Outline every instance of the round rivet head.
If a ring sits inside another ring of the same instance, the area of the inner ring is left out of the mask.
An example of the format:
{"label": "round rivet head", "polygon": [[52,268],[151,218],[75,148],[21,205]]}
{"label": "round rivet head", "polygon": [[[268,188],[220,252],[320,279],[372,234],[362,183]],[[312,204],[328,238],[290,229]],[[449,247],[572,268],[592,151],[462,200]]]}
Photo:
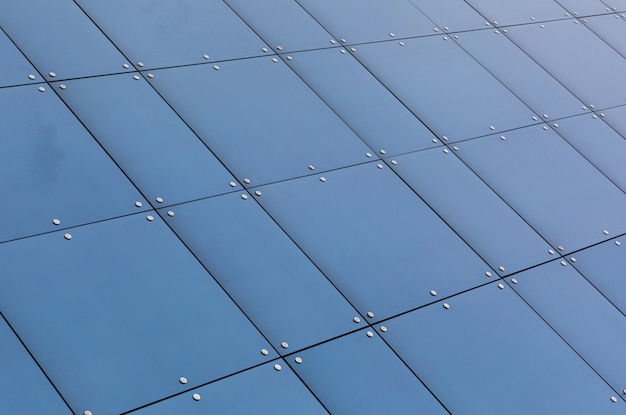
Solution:
{"label": "round rivet head", "polygon": [[393,165],[397,165],[398,164],[396,160],[391,160],[391,164]]}
{"label": "round rivet head", "polygon": [[449,309],[450,307],[451,306],[447,303],[444,303],[443,306],[444,309]]}
{"label": "round rivet head", "polygon": [[343,38],[339,40],[343,43],[346,43],[347,42],[346,39]]}
{"label": "round rivet head", "polygon": [[92,412],[88,410],[87,410],[83,412],[83,415],[92,415]]}
{"label": "round rivet head", "polygon": [[293,360],[298,364],[301,364],[303,360],[301,359],[303,358],[297,357]]}
{"label": "round rivet head", "polygon": [[153,221],[154,219],[155,218],[151,215],[147,215],[146,218],[148,221]]}
{"label": "round rivet head", "polygon": [[457,40],[459,39],[459,36],[458,35],[454,35],[453,38]]}
{"label": "round rivet head", "polygon": [[209,55],[205,54],[203,56],[204,59],[209,59]]}
{"label": "round rivet head", "polygon": [[276,48],[278,51],[282,51],[283,49],[283,47],[281,46],[277,46]]}
{"label": "round rivet head", "polygon": [[40,92],[44,92],[45,90],[45,88],[43,87],[39,87],[38,90]]}
{"label": "round rivet head", "polygon": [[341,48],[340,53],[345,54],[346,52],[343,48],[342,50]]}
{"label": "round rivet head", "polygon": [[368,318],[372,318],[374,317],[374,313],[370,311],[371,312],[367,312],[367,316]]}
{"label": "round rivet head", "polygon": [[168,216],[173,217],[175,215],[173,211],[168,211],[167,214]]}
{"label": "round rivet head", "polygon": [[276,365],[275,363],[274,368],[276,371],[280,371],[282,369],[281,365],[277,364]]}
{"label": "round rivet head", "polygon": [[609,231],[608,230],[604,230],[603,233],[605,235],[609,235]]}
{"label": "round rivet head", "polygon": [[449,150],[447,149],[443,149],[443,153],[448,154],[449,152]]}
{"label": "round rivet head", "polygon": [[539,120],[538,119],[538,117],[534,116],[532,116],[532,119],[535,121]]}
{"label": "round rivet head", "polygon": [[281,345],[282,348],[287,349],[289,346],[287,342],[282,342]]}
{"label": "round rivet head", "polygon": [[255,190],[255,195],[260,196],[262,195],[262,192],[257,190],[256,192]]}
{"label": "round rivet head", "polygon": [[493,125],[488,128],[491,130],[495,130],[495,125],[494,127]]}
{"label": "round rivet head", "polygon": [[366,153],[366,157],[371,158],[372,157],[371,153],[367,152],[369,153]]}
{"label": "round rivet head", "polygon": [[320,180],[322,182],[326,182],[326,178],[324,177],[320,177],[319,181]]}
{"label": "round rivet head", "polygon": [[249,184],[251,183],[250,179],[246,178],[244,178],[244,183]]}
{"label": "round rivet head", "polygon": [[56,77],[56,73],[52,72],[49,72],[49,76],[52,77]]}
{"label": "round rivet head", "polygon": [[308,168],[310,170],[315,170],[315,167],[313,165],[309,165]]}
{"label": "round rivet head", "polygon": [[505,139],[506,141],[506,137],[503,135],[499,137],[501,138],[500,139],[504,141]]}
{"label": "round rivet head", "polygon": [[453,150],[456,151],[460,150],[459,149],[459,147],[457,146],[453,146]]}
{"label": "round rivet head", "polygon": [[220,68],[218,65],[214,65],[213,68],[215,70],[219,70]]}
{"label": "round rivet head", "polygon": [[287,60],[291,60],[289,61],[293,60],[292,56],[289,56],[288,54],[287,59]]}
{"label": "round rivet head", "polygon": [[615,396],[611,396],[610,401],[611,399],[611,402],[615,403],[617,402],[617,398]]}
{"label": "round rivet head", "polygon": [[562,261],[559,263],[563,266],[566,266],[568,264],[564,261]]}
{"label": "round rivet head", "polygon": [[236,187],[236,183],[231,181],[230,183],[229,181],[229,185],[232,187]]}
{"label": "round rivet head", "polygon": [[60,220],[55,218],[55,219],[52,220],[52,223],[55,225],[60,225],[61,223],[61,221]]}
{"label": "round rivet head", "polygon": [[367,331],[366,334],[366,336],[371,338],[372,336],[373,338],[373,332],[371,331]]}
{"label": "round rivet head", "polygon": [[198,401],[202,398],[201,397],[200,394],[195,393],[195,394],[192,395],[193,400]]}
{"label": "round rivet head", "polygon": [[268,52],[268,49],[264,47],[262,48],[262,52]]}
{"label": "round rivet head", "polygon": [[500,289],[504,289],[504,285],[500,283],[499,285],[498,283],[498,288]]}
{"label": "round rivet head", "polygon": [[546,130],[547,132],[548,128],[547,126],[543,126],[543,130]]}
{"label": "round rivet head", "polygon": [[135,80],[139,80],[140,79],[138,75],[134,75],[133,78]]}
{"label": "round rivet head", "polygon": [[561,251],[565,250],[564,249],[564,247],[562,246],[558,246],[558,250]]}
{"label": "round rivet head", "polygon": [[485,272],[485,274],[487,277],[491,277],[493,275],[489,272]]}
{"label": "round rivet head", "polygon": [[517,284],[519,282],[514,278],[512,278],[511,281],[513,284]]}
{"label": "round rivet head", "polygon": [[66,85],[65,84],[61,84],[59,85],[60,89],[64,90],[66,89]]}
{"label": "round rivet head", "polygon": [[181,384],[186,384],[188,381],[186,377],[181,377],[180,376],[179,381]]}
{"label": "round rivet head", "polygon": [[381,164],[377,164],[377,167],[380,169],[384,168],[383,167],[383,165]]}
{"label": "round rivet head", "polygon": [[499,266],[499,270],[503,272],[504,270],[505,272],[505,267],[501,266]]}
{"label": "round rivet head", "polygon": [[615,241],[615,245],[617,246],[621,246],[621,242],[619,241]]}
{"label": "round rivet head", "polygon": [[68,233],[67,232],[64,236],[64,237],[66,240],[70,240],[72,239],[72,235]]}
{"label": "round rivet head", "polygon": [[269,353],[267,349],[261,349],[261,354],[265,356],[267,356]]}
{"label": "round rivet head", "polygon": [[571,257],[570,260],[571,262],[575,263],[576,262],[576,258],[575,257]]}
{"label": "round rivet head", "polygon": [[354,48],[349,49],[353,52],[356,52],[356,49]]}
{"label": "round rivet head", "polygon": [[393,33],[389,33],[390,38],[391,37],[395,37],[395,34]]}
{"label": "round rivet head", "polygon": [[381,148],[380,153],[384,155],[385,153],[386,155],[386,152],[383,148],[382,150]]}
{"label": "round rivet head", "polygon": [[145,65],[141,62],[137,62],[137,64],[139,67],[143,67]]}
{"label": "round rivet head", "polygon": [[380,329],[381,332],[387,332],[387,330],[386,326],[381,326]]}
{"label": "round rivet head", "polygon": [[278,61],[278,59],[276,58],[272,58],[272,62],[277,63]]}
{"label": "round rivet head", "polygon": [[332,44],[336,44],[336,41],[333,39],[331,39],[330,42]]}
{"label": "round rivet head", "polygon": [[434,290],[431,290],[430,293],[431,296],[436,296],[437,294],[438,293]]}
{"label": "round rivet head", "polygon": [[138,201],[136,203],[135,201],[135,206],[138,207],[142,207],[142,203]]}
{"label": "round rivet head", "polygon": [[354,323],[360,323],[360,321],[361,321],[359,317],[354,317],[353,320]]}
{"label": "round rivet head", "polygon": [[157,203],[163,203],[163,198],[159,197],[158,197],[155,199]]}
{"label": "round rivet head", "polygon": [[152,73],[148,73],[148,78],[154,78],[154,75]]}
{"label": "round rivet head", "polygon": [[401,41],[400,43],[399,41],[399,45],[401,46],[404,46],[405,44],[405,43]]}
{"label": "round rivet head", "polygon": [[31,74],[29,74],[28,77],[29,79],[33,80],[35,79],[35,75]]}
{"label": "round rivet head", "polygon": [[128,69],[129,67],[129,65],[125,63],[126,64],[121,65],[124,67],[122,68]]}
{"label": "round rivet head", "polygon": [[551,255],[554,255],[555,254],[554,250],[551,249],[547,252]]}
{"label": "round rivet head", "polygon": [[244,201],[245,200],[249,197],[245,194],[242,194],[241,197]]}

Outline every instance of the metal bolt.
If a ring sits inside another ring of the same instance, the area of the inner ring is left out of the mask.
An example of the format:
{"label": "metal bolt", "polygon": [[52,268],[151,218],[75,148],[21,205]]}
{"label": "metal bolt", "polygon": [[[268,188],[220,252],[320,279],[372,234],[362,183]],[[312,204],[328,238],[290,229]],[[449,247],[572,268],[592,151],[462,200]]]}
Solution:
{"label": "metal bolt", "polygon": [[356,52],[356,49],[354,48],[349,49],[353,52]]}
{"label": "metal bolt", "polygon": [[613,396],[611,396],[610,400],[614,403],[618,402],[617,401],[617,398]]}
{"label": "metal bolt", "polygon": [[395,37],[395,34],[393,33],[389,33],[390,38],[391,37]]}
{"label": "metal bolt", "polygon": [[506,140],[506,137],[502,135],[501,137],[500,135],[500,139],[502,140]]}
{"label": "metal bolt", "polygon": [[288,58],[286,59],[291,61],[293,58],[292,57],[288,55],[287,57]]}
{"label": "metal bolt", "polygon": [[603,233],[605,235],[609,235],[609,231],[608,230],[604,230]]}
{"label": "metal bolt", "polygon": [[293,360],[298,364],[301,364],[303,360],[301,359],[303,358],[297,357]]}
{"label": "metal bolt", "polygon": [[437,294],[438,293],[434,290],[431,290],[430,293],[431,296],[436,296]]}
{"label": "metal bolt", "polygon": [[443,152],[446,154],[450,153],[449,152],[449,150],[447,149],[443,149]]}
{"label": "metal bolt", "polygon": [[546,114],[543,114],[543,118],[546,119],[550,117]]}
{"label": "metal bolt", "polygon": [[244,201],[245,200],[249,197],[245,194],[242,194],[241,197]]}
{"label": "metal bolt", "polygon": [[70,240],[72,239],[72,235],[68,233],[67,232],[64,236],[64,237],[66,240]]}
{"label": "metal bolt", "polygon": [[576,262],[576,258],[575,257],[571,257],[570,260],[572,262]]}
{"label": "metal bolt", "polygon": [[173,211],[168,211],[167,214],[168,216],[173,217],[175,215]]}
{"label": "metal bolt", "polygon": [[134,80],[139,80],[140,79],[139,76],[135,75],[133,77]]}
{"label": "metal bolt", "polygon": [[40,92],[44,92],[45,90],[45,88],[43,87],[39,87],[38,90]]}
{"label": "metal bolt", "polygon": [[218,65],[214,65],[213,68],[215,70],[219,70],[220,68]]}
{"label": "metal bolt", "polygon": [[438,140],[435,138],[433,138],[432,141],[434,143],[438,143]]}
{"label": "metal bolt", "polygon": [[360,321],[361,321],[359,317],[354,317],[353,320],[354,323],[360,323]]}
{"label": "metal bolt", "polygon": [[366,153],[366,157],[371,158],[372,157],[371,153],[367,152],[369,153]]}
{"label": "metal bolt", "polygon": [[199,394],[195,393],[196,394],[193,394],[192,398],[194,399],[192,400],[198,401],[202,398],[201,397]]}
{"label": "metal bolt", "polygon": [[187,378],[183,377],[181,377],[180,376],[179,381],[182,384],[186,384],[188,382]]}
{"label": "metal bolt", "polygon": [[401,46],[405,46],[405,43],[401,41],[400,43],[399,41],[399,45]]}
{"label": "metal bolt", "polygon": [[251,183],[250,179],[246,178],[244,178],[244,183],[249,184]]}
{"label": "metal bolt", "polygon": [[327,181],[326,180],[326,178],[324,177],[320,177],[320,181],[323,182]]}
{"label": "metal bolt", "polygon": [[514,278],[512,278],[511,281],[513,284],[517,284],[519,282]]}
{"label": "metal bolt", "polygon": [[444,309],[449,309],[450,307],[451,306],[447,303],[444,303],[443,306]]}
{"label": "metal bolt", "polygon": [[313,165],[309,165],[308,168],[310,170],[314,170],[315,168]]}
{"label": "metal bolt", "polygon": [[374,313],[370,311],[368,312],[367,313],[367,317],[370,318],[374,318]]}
{"label": "metal bolt", "polygon": [[567,265],[566,261],[562,261],[559,263],[563,266],[566,266]]}
{"label": "metal bolt", "polygon": [[495,130],[495,125],[494,127],[493,125],[489,127],[491,131],[492,130]]}
{"label": "metal bolt", "polygon": [[341,48],[340,53],[345,54],[346,52],[343,48],[342,50]]}
{"label": "metal bolt", "polygon": [[138,202],[135,202],[135,206],[138,207],[142,207],[142,203],[140,201],[136,201]]}
{"label": "metal bolt", "polygon": [[29,79],[33,80],[35,79],[35,75],[31,74],[29,74],[28,77]]}
{"label": "metal bolt", "polygon": [[333,39],[331,39],[330,42],[332,44],[336,44],[336,41]]}
{"label": "metal bolt", "polygon": [[280,371],[282,369],[281,365],[277,364],[276,365],[275,363],[274,368],[276,371]]}
{"label": "metal bolt", "polygon": [[153,216],[149,215],[145,218],[149,221],[153,221],[154,220]]}
{"label": "metal bolt", "polygon": [[277,63],[278,61],[278,59],[276,58],[272,58],[272,62]]}
{"label": "metal bolt", "polygon": [[369,331],[366,332],[367,337],[371,337],[369,338],[373,337],[373,332]]}
{"label": "metal bolt", "polygon": [[442,135],[442,139],[445,141],[449,140],[448,139],[448,137],[444,135],[443,137]]}
{"label": "metal bolt", "polygon": [[287,349],[289,347],[287,342],[282,342],[281,345],[282,348]]}
{"label": "metal bolt", "polygon": [[391,160],[392,165],[397,165],[397,161],[395,160]]}
{"label": "metal bolt", "polygon": [[230,183],[229,181],[229,185],[232,187],[236,187],[236,183],[231,181]]}
{"label": "metal bolt", "polygon": [[205,54],[203,56],[204,59],[209,59],[209,55]]}
{"label": "metal bolt", "polygon": [[143,67],[145,65],[141,62],[137,62],[137,64],[139,67]]}
{"label": "metal bolt", "polygon": [[562,246],[558,246],[558,250],[560,251],[564,251],[564,247]]}
{"label": "metal bolt", "polygon": [[261,349],[261,354],[266,356],[267,355],[269,354],[268,350],[266,349]]}
{"label": "metal bolt", "polygon": [[387,330],[386,326],[381,326],[380,328],[381,332],[387,332]]}
{"label": "metal bolt", "polygon": [[268,52],[268,49],[264,47],[262,48],[262,52]]}
{"label": "metal bolt", "polygon": [[49,72],[49,76],[52,77],[56,77],[56,74],[53,72]]}
{"label": "metal bolt", "polygon": [[383,165],[381,164],[377,164],[377,167],[380,169],[384,168],[383,167]]}
{"label": "metal bolt", "polygon": [[64,84],[60,84],[60,89],[64,90],[66,89],[66,85]]}
{"label": "metal bolt", "polygon": [[340,40],[342,43],[346,43],[346,39],[342,39],[344,38],[340,39]]}
{"label": "metal bolt", "polygon": [[489,272],[485,272],[485,274],[487,277],[491,277],[493,275]]}
{"label": "metal bolt", "polygon": [[159,197],[158,197],[155,199],[157,203],[163,203],[163,198]]}
{"label": "metal bolt", "polygon": [[55,225],[60,225],[61,223],[61,221],[60,220],[55,218],[55,219],[52,220],[52,223]]}
{"label": "metal bolt", "polygon": [[621,242],[619,241],[615,241],[615,245],[620,246],[621,246]]}
{"label": "metal bolt", "polygon": [[543,126],[543,130],[548,130],[548,127],[547,126]]}
{"label": "metal bolt", "polygon": [[87,410],[83,412],[83,415],[92,415],[92,412],[88,410]]}
{"label": "metal bolt", "polygon": [[538,119],[538,117],[534,116],[532,116],[532,119],[535,121],[539,120]]}
{"label": "metal bolt", "polygon": [[454,35],[453,38],[458,40],[459,38],[459,36],[458,35]]}
{"label": "metal bolt", "polygon": [[255,195],[260,196],[262,195],[262,192],[257,190],[256,192],[255,190]]}
{"label": "metal bolt", "polygon": [[129,67],[129,65],[125,63],[124,65],[123,63],[123,68],[128,69]]}
{"label": "metal bolt", "polygon": [[499,266],[499,270],[503,272],[504,270],[505,272],[505,267],[501,266]]}
{"label": "metal bolt", "polygon": [[547,252],[551,255],[554,255],[556,253],[551,249]]}
{"label": "metal bolt", "polygon": [[453,146],[453,150],[456,151],[460,150],[459,149],[459,147],[457,146]]}
{"label": "metal bolt", "polygon": [[504,289],[504,285],[500,283],[499,285],[498,283],[498,288],[500,289]]}

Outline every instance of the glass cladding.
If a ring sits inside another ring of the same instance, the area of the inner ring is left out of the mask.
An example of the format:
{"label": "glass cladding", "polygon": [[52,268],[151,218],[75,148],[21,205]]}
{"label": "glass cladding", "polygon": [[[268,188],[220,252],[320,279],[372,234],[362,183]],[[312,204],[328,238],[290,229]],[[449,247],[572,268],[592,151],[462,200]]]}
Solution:
{"label": "glass cladding", "polygon": [[23,415],[316,414],[626,414],[626,369],[622,357],[626,342],[626,168],[626,2],[622,0],[532,0],[521,2],[490,0],[279,0],[266,2],[169,0],[5,0],[0,7],[0,413]]}

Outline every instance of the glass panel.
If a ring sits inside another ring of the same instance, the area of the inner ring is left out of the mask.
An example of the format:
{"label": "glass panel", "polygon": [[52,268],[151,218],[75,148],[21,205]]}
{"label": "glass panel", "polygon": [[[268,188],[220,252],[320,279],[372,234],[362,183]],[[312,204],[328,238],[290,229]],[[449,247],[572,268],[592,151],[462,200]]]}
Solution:
{"label": "glass panel", "polygon": [[393,37],[402,38],[432,34],[437,31],[432,22],[407,0],[338,0],[331,2],[322,2],[315,0],[297,0],[326,30],[344,43],[361,43],[389,39]]}
{"label": "glass panel", "polygon": [[619,132],[624,139],[626,139],[626,106],[621,106],[608,110],[604,111],[601,115],[605,115],[604,120],[618,132]]}
{"label": "glass panel", "polygon": [[72,0],[49,1],[45,0],[21,0],[19,1],[0,1],[0,25],[30,60],[47,79],[61,79],[118,72],[122,71],[126,59],[90,20]]}
{"label": "glass panel", "polygon": [[338,414],[356,413],[361,414],[381,414],[385,413],[397,415],[422,413],[427,414],[443,414],[447,413],[417,378],[407,368],[377,335],[363,330],[302,352],[297,355],[301,360],[299,364],[290,359],[292,367],[328,409],[331,413]]}
{"label": "glass panel", "polygon": [[436,137],[388,90],[362,65],[343,49],[330,49],[294,54],[292,60],[287,62],[318,95],[344,120],[373,150],[384,150],[388,156],[435,146],[432,140]]}
{"label": "glass panel", "polygon": [[537,413],[582,414],[616,414],[625,411],[626,405],[621,399],[613,403],[610,398],[617,395],[536,314],[505,285],[501,289],[494,283],[447,300],[448,308],[439,303],[386,322],[387,331],[383,336],[404,361],[418,374],[451,413],[524,415]]}
{"label": "glass panel", "polygon": [[[276,356],[272,351],[265,357],[259,351],[268,344],[164,223],[152,211],[153,221],[146,220],[146,215],[134,215],[73,229],[67,235],[57,232],[0,245],[0,261],[3,265],[3,277],[0,281],[0,308],[76,414],[88,410],[94,413],[120,413],[249,367]],[[181,375],[190,379],[185,387],[178,382]]]}
{"label": "glass panel", "polygon": [[208,55],[211,61],[232,59],[260,55],[265,44],[228,6],[221,1],[178,0],[174,2],[166,0],[108,0],[104,2],[96,0],[76,0],[85,11],[138,67],[150,68],[197,63],[207,61],[204,55]]}
{"label": "glass panel", "polygon": [[[38,87],[45,91],[40,93],[36,85],[0,89],[0,107],[4,109],[0,114],[0,178],[0,194],[7,195],[0,204],[1,217],[10,218],[0,226],[0,242],[52,230],[58,226],[67,227],[131,213],[137,210],[135,203],[146,202],[54,93],[45,87]],[[58,218],[59,226],[52,222]]]}
{"label": "glass panel", "polygon": [[485,272],[489,269],[458,236],[453,233],[399,178],[381,164],[370,163],[324,174],[323,181],[321,177],[308,177],[258,188],[262,195],[256,198],[316,264],[363,315],[369,312],[375,313],[375,319],[380,319],[418,307],[434,300],[430,291],[435,290],[444,297],[486,282]]}
{"label": "glass panel", "polygon": [[469,4],[462,0],[408,0],[441,28],[445,31],[457,32],[484,28],[491,25],[473,8]]}
{"label": "glass panel", "polygon": [[465,0],[474,8],[494,24],[502,26],[529,23],[533,21],[542,21],[558,19],[568,17],[569,13],[555,2],[542,0],[528,0],[521,2],[507,2],[499,0]]}
{"label": "glass panel", "polygon": [[[264,365],[224,379],[206,386],[166,400],[138,411],[136,415],[203,414],[237,415],[246,414],[286,414],[319,415],[328,413],[287,366],[281,360],[276,363],[269,363]],[[275,369],[274,364],[279,364],[280,370]]]}
{"label": "glass panel", "polygon": [[[566,20],[537,24],[524,25],[508,28],[508,35],[526,52],[586,104],[598,108],[604,108],[626,103],[626,84],[615,83],[617,79],[621,79],[626,71],[626,60],[577,20]],[[593,55],[593,59],[588,58]]]}
{"label": "glass panel", "polygon": [[[599,375],[617,391],[626,390],[626,361],[622,358],[626,345],[626,318],[579,274],[569,266],[562,266],[565,262],[554,261],[546,265],[534,268],[515,276],[517,283],[510,285]],[[575,257],[569,259],[577,262]]]}
{"label": "glass panel", "polygon": [[365,155],[370,150],[302,81],[290,68],[278,59],[275,63],[270,57],[226,62],[214,67],[205,65],[156,71],[151,81],[172,105],[224,163],[242,181],[249,179],[253,185],[310,174],[312,169],[325,170],[350,165],[367,159]]}
{"label": "glass panel", "polygon": [[0,374],[0,412],[4,414],[34,414],[71,415],[72,413],[40,370],[0,315],[0,367],[2,367]]}
{"label": "glass panel", "polygon": [[15,46],[9,38],[0,29],[0,87],[23,84],[28,84],[40,81],[39,75],[29,62]]}
{"label": "glass panel", "polygon": [[158,196],[168,204],[181,202],[226,192],[233,188],[228,184],[234,179],[215,158],[201,141],[143,79],[136,80],[129,74],[116,76],[98,77],[66,82],[65,89],[59,89],[59,93],[99,142],[147,197],[154,201]]}
{"label": "glass panel", "polygon": [[324,30],[295,0],[274,0],[270,2],[252,2],[244,0],[224,0],[227,4],[267,42],[273,47],[276,52],[282,52],[319,48],[332,46],[331,40],[336,43],[330,34]]}
{"label": "glass panel", "polygon": [[603,0],[603,3],[607,5],[608,9],[606,10],[617,11],[626,11],[626,0]]}
{"label": "glass panel", "polygon": [[[557,132],[564,138],[597,168],[626,193],[626,177],[624,173],[624,160],[626,160],[626,141],[617,133],[597,116],[596,114],[573,117],[559,120]],[[610,122],[612,110],[608,110],[606,120]],[[626,117],[625,113],[621,118],[619,116],[614,118],[616,121]],[[626,134],[626,124],[624,132]]]}
{"label": "glass panel", "polygon": [[[550,246],[482,181],[456,157],[450,153],[445,153],[439,149],[433,149],[396,158],[397,164],[392,167],[459,235],[489,263],[493,269],[499,269],[500,274],[508,274],[551,259],[549,254]],[[502,266],[504,270],[498,268]]]}
{"label": "glass panel", "polygon": [[[176,216],[171,217],[162,212],[168,223],[259,328],[273,343],[276,348],[289,352],[323,341],[360,327],[352,321],[357,313],[299,249],[253,200],[245,200],[237,193],[179,206],[172,208]],[[281,346],[282,342],[287,342],[288,348]]]}
{"label": "glass panel", "polygon": [[626,218],[621,212],[626,211],[626,195],[622,192],[552,130],[536,126],[509,132],[504,141],[498,135],[463,143],[457,153],[476,173],[553,246],[559,246],[568,252],[583,248],[605,239],[604,230],[618,234],[626,231]]}
{"label": "glass panel", "polygon": [[621,17],[617,14],[612,14],[610,15],[593,17],[589,17],[582,20],[590,29],[624,57],[626,57],[626,25],[623,17]]}
{"label": "glass panel", "polygon": [[583,113],[583,103],[579,100],[561,84],[514,44],[498,30],[485,30],[459,34],[459,44],[533,110],[544,119],[553,119]]}
{"label": "glass panel", "polygon": [[478,136],[531,124],[533,113],[510,92],[457,45],[446,36],[436,36],[427,38],[411,39],[398,43],[387,42],[358,46],[355,54],[380,80],[430,128],[440,137],[447,136],[451,141]]}
{"label": "glass panel", "polygon": [[581,16],[585,16],[597,14],[607,13],[605,5],[599,0],[556,0],[560,5],[567,10],[574,16],[580,17]]}
{"label": "glass panel", "polygon": [[624,276],[626,272],[626,256],[622,247],[622,238],[604,243],[577,253],[575,255],[576,260],[575,267],[614,304],[626,315],[626,280]]}

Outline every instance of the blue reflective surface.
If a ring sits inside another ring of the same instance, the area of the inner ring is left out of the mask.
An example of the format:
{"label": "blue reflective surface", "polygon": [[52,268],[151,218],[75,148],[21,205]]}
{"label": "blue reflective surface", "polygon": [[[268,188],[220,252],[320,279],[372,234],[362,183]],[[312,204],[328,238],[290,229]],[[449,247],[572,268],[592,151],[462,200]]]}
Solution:
{"label": "blue reflective surface", "polygon": [[626,107],[622,106],[607,110],[603,113],[601,115],[609,125],[619,133],[622,137],[626,137],[626,121],[625,117],[626,113]]}
{"label": "blue reflective surface", "polygon": [[441,28],[445,32],[455,32],[485,28],[487,26],[491,26],[491,24],[473,8],[463,0],[447,0],[443,1],[423,0],[408,0]]}
{"label": "blue reflective surface", "polygon": [[25,57],[21,53],[4,33],[0,30],[0,56],[3,58],[0,61],[0,87],[15,85],[32,83],[37,82],[38,75],[35,70]]}
{"label": "blue reflective surface", "polygon": [[626,22],[624,22],[624,17],[619,14],[609,14],[611,15],[591,17],[583,19],[583,23],[613,48],[626,58]]}
{"label": "blue reflective surface", "polygon": [[466,0],[469,4],[486,17],[492,24],[503,26],[508,25],[530,23],[534,21],[539,21],[561,19],[568,17],[569,13],[556,2],[540,0],[529,0],[522,2],[505,2],[497,0]]}
{"label": "blue reflective surface", "polygon": [[592,15],[607,13],[606,6],[599,0],[556,0],[561,6],[570,12],[572,16],[578,17]]}

